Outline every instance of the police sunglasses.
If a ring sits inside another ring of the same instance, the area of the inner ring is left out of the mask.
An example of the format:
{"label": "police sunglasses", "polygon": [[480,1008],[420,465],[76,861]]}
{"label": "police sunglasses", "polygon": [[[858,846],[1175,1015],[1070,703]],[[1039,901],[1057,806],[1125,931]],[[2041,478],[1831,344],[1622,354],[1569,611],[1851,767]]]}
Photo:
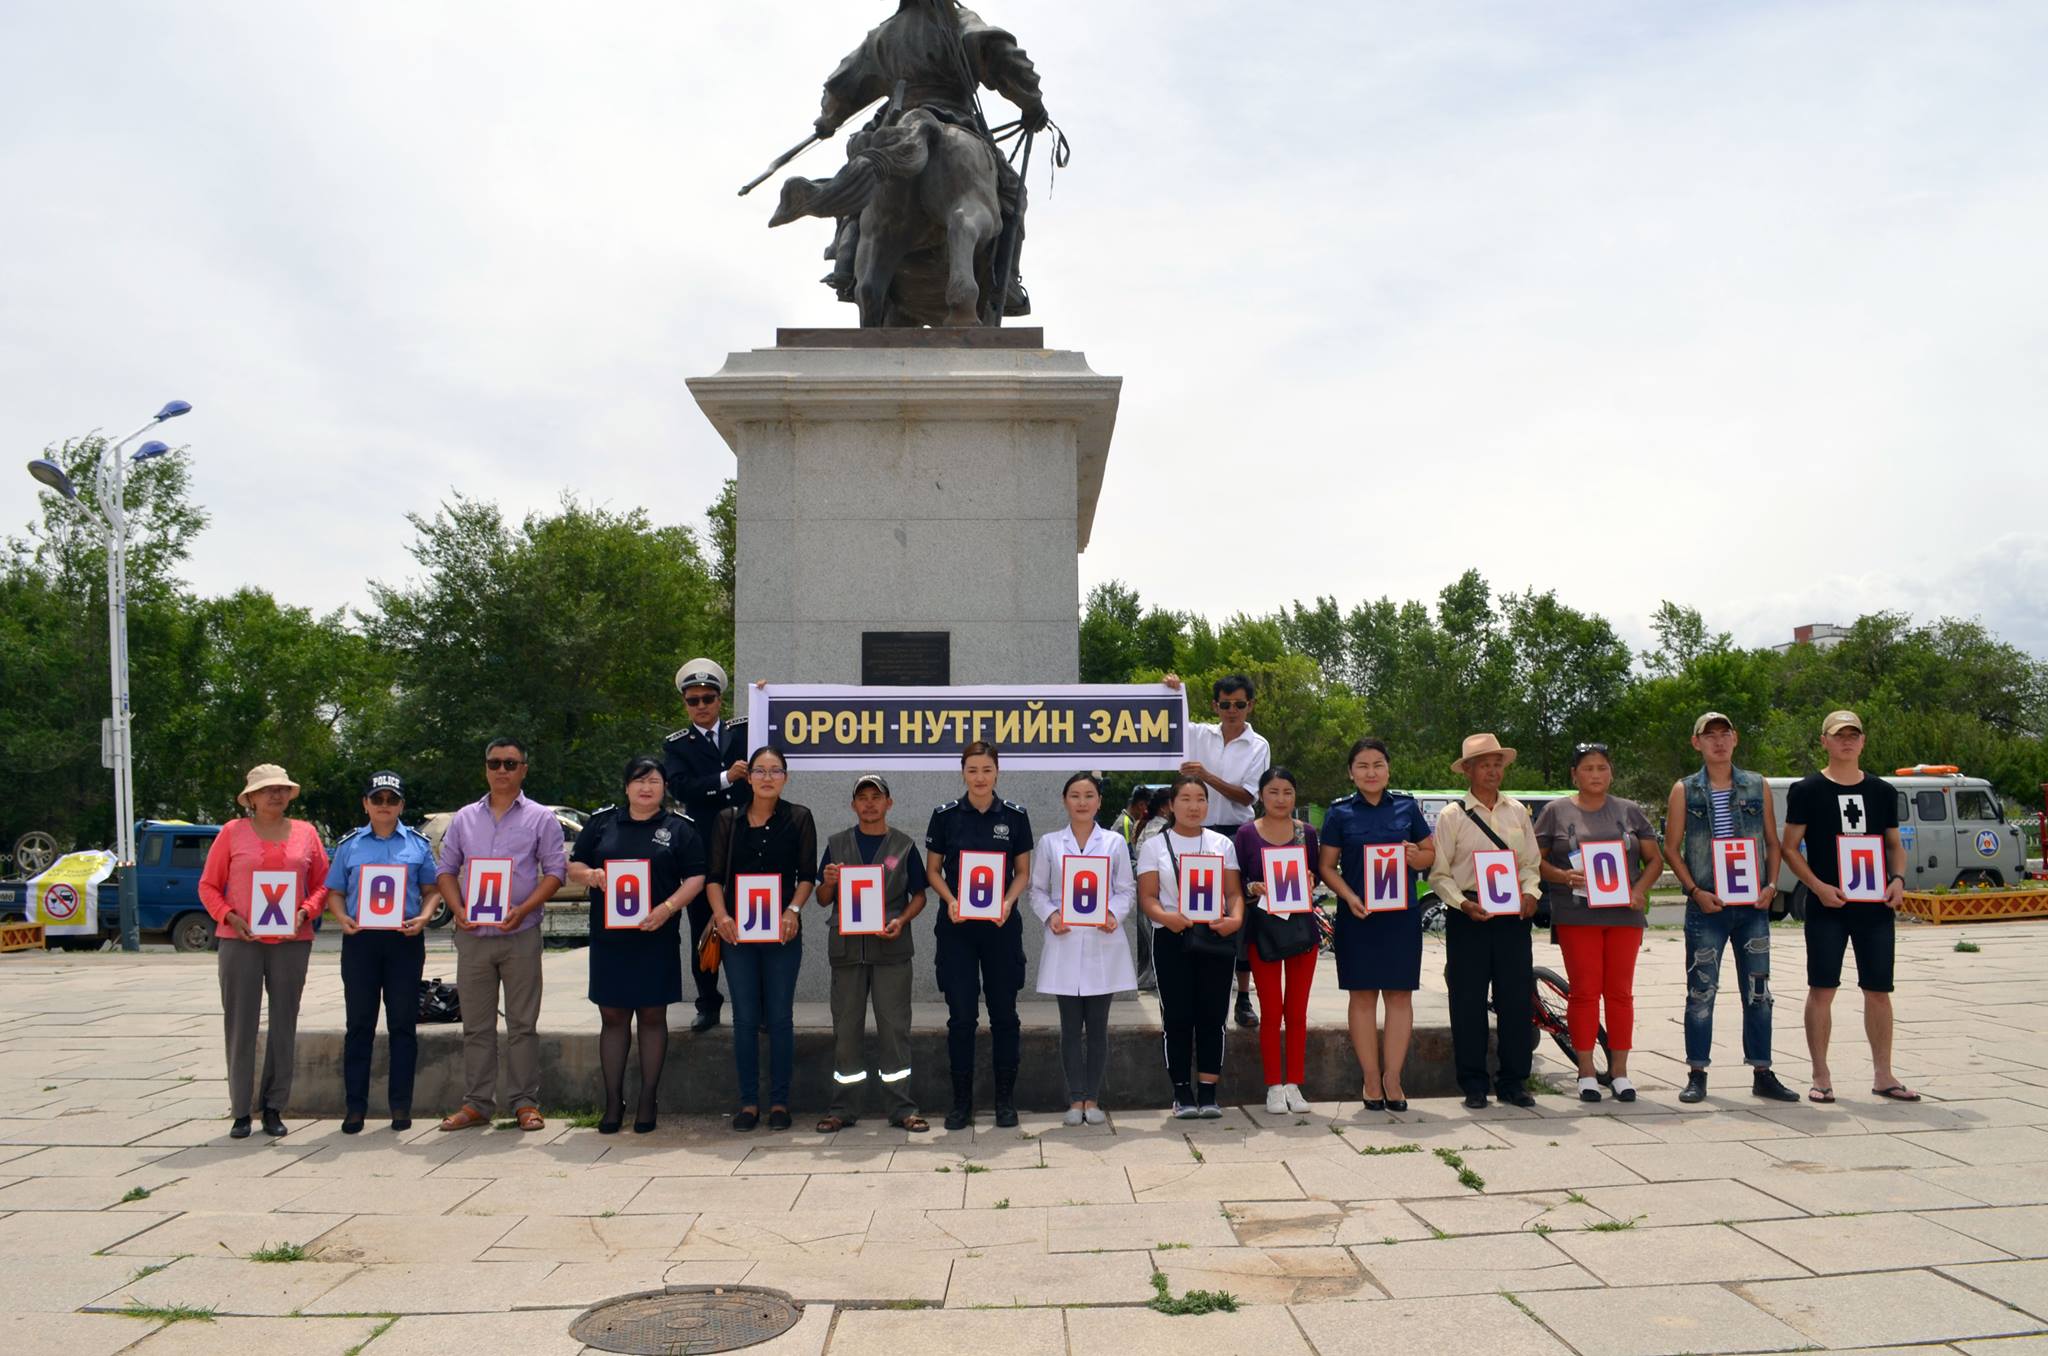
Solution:
{"label": "police sunglasses", "polygon": [[721,700],[719,694],[698,694],[696,695],[686,695],[683,699],[685,705],[692,708],[703,706],[717,706]]}

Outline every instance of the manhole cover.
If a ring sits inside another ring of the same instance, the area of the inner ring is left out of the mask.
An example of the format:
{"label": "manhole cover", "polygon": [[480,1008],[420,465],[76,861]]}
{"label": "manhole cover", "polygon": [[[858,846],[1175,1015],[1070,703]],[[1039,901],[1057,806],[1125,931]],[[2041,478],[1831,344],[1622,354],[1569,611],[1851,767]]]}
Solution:
{"label": "manhole cover", "polygon": [[582,1313],[572,1324],[569,1335],[591,1347],[628,1356],[687,1356],[736,1350],[776,1337],[793,1327],[801,1316],[802,1308],[782,1292],[744,1287],[686,1287],[628,1295],[596,1305]]}

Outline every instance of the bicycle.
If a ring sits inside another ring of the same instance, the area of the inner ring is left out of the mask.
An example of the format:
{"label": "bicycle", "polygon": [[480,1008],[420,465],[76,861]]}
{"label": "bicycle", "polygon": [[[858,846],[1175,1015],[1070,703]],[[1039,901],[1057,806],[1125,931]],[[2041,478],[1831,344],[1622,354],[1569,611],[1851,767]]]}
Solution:
{"label": "bicycle", "polygon": [[[1568,979],[1547,967],[1536,967],[1533,972],[1532,1001],[1532,1020],[1539,1033],[1548,1033],[1566,1060],[1575,1070],[1578,1062],[1577,1052],[1571,1040],[1566,1012],[1570,989]],[[1596,1030],[1595,1078],[1601,1086],[1610,1086],[1612,1081],[1609,1065],[1608,1036],[1603,1023]]]}

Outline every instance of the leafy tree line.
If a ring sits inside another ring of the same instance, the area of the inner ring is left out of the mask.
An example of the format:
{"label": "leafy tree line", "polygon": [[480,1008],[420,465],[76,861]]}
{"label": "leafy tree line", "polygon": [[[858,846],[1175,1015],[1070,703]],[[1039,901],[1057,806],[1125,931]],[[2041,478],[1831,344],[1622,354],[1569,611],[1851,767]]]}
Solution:
{"label": "leafy tree line", "polygon": [[[536,797],[590,808],[614,800],[617,768],[683,720],[670,680],[677,662],[699,653],[731,663],[735,523],[731,481],[694,526],[564,500],[557,510],[509,521],[494,503],[456,496],[431,515],[413,516],[409,556],[375,572],[368,609],[315,614],[255,586],[202,598],[178,574],[208,516],[190,501],[188,464],[175,453],[137,466],[129,478],[131,689],[135,697],[138,811],[145,816],[221,820],[254,762],[281,761],[305,787],[302,812],[333,830],[355,822],[363,776],[386,765],[407,775],[413,813],[454,807],[481,794],[481,744],[503,732],[532,741]],[[1744,766],[1788,776],[1816,767],[1819,716],[1846,704],[1870,722],[1870,767],[1950,762],[1990,779],[2013,806],[2033,806],[2048,775],[2048,667],[1969,621],[1871,614],[1835,649],[1741,649],[1689,607],[1666,602],[1653,617],[1654,647],[1634,654],[1604,618],[1573,609],[1550,592],[1499,595],[1470,570],[1429,602],[1299,600],[1266,615],[1212,620],[1150,606],[1121,581],[1094,588],[1080,615],[1081,679],[1116,683],[1181,673],[1202,713],[1214,677],[1244,671],[1258,683],[1256,723],[1317,803],[1348,790],[1342,756],[1353,738],[1376,733],[1394,748],[1397,785],[1444,786],[1463,734],[1488,728],[1522,750],[1510,786],[1562,786],[1571,745],[1585,739],[1612,745],[1623,793],[1653,800],[1696,763],[1687,741],[1693,716],[1709,707],[1730,713],[1742,730]],[[103,441],[89,436],[48,449],[80,488],[81,503],[42,496],[42,515],[0,555],[0,851],[31,827],[80,845],[112,841],[110,782],[98,756],[108,677],[104,547],[88,507]]]}
{"label": "leafy tree line", "polygon": [[1991,780],[2016,815],[2038,805],[2048,773],[2048,666],[1970,621],[1944,618],[1926,625],[1892,611],[1862,616],[1834,648],[1742,649],[1690,607],[1666,601],[1652,617],[1653,648],[1634,654],[1604,618],[1574,609],[1549,592],[1496,595],[1477,571],[1468,571],[1428,604],[1384,598],[1344,608],[1332,597],[1292,603],[1266,616],[1235,615],[1218,626],[1201,617],[1144,606],[1135,590],[1116,580],[1090,591],[1080,631],[1082,681],[1144,681],[1173,670],[1186,677],[1198,712],[1215,676],[1241,670],[1259,683],[1255,724],[1317,802],[1348,789],[1343,756],[1353,738],[1374,733],[1393,747],[1396,784],[1420,788],[1456,784],[1449,768],[1464,734],[1490,729],[1519,750],[1509,787],[1564,787],[1571,748],[1582,740],[1611,746],[1622,793],[1659,803],[1672,781],[1699,766],[1689,742],[1692,719],[1708,708],[1728,713],[1741,730],[1740,764],[1771,775],[1801,775],[1820,766],[1819,718],[1836,707],[1852,707],[1869,723],[1868,767],[1884,772],[1918,763],[1949,763]]}
{"label": "leafy tree line", "polygon": [[[208,515],[190,501],[187,459],[174,453],[131,469],[126,504],[131,523],[129,628],[138,816],[217,821],[231,815],[248,766],[279,761],[305,789],[297,811],[335,831],[360,820],[360,785],[369,771],[388,766],[408,777],[410,813],[451,808],[482,794],[481,747],[504,732],[533,742],[535,797],[589,808],[617,799],[616,773],[631,752],[654,749],[683,718],[670,678],[681,659],[705,653],[730,663],[732,648],[732,484],[711,504],[709,527],[654,523],[644,510],[616,512],[565,499],[557,511],[510,522],[495,504],[456,496],[430,516],[412,515],[411,559],[394,561],[370,582],[371,608],[316,614],[252,585],[220,597],[199,597],[177,575]],[[0,750],[8,774],[0,788],[0,851],[29,829],[48,829],[64,844],[99,845],[113,840],[110,775],[100,764],[100,722],[109,709],[104,536],[89,508],[104,441],[95,435],[48,449],[81,491],[78,503],[42,495],[42,516],[0,554]]]}

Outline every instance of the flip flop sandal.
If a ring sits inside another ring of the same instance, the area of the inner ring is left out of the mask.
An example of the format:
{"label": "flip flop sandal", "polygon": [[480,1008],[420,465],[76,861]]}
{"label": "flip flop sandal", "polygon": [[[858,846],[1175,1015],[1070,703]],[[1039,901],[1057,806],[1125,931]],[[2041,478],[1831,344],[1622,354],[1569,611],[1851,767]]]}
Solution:
{"label": "flip flop sandal", "polygon": [[1913,1103],[1921,1101],[1921,1095],[1900,1084],[1896,1084],[1886,1088],[1872,1088],[1873,1095],[1892,1101]]}
{"label": "flip flop sandal", "polygon": [[1819,1085],[1811,1086],[1807,1095],[1809,1100],[1816,1103],[1831,1104],[1836,1100],[1831,1087],[1823,1087]]}

